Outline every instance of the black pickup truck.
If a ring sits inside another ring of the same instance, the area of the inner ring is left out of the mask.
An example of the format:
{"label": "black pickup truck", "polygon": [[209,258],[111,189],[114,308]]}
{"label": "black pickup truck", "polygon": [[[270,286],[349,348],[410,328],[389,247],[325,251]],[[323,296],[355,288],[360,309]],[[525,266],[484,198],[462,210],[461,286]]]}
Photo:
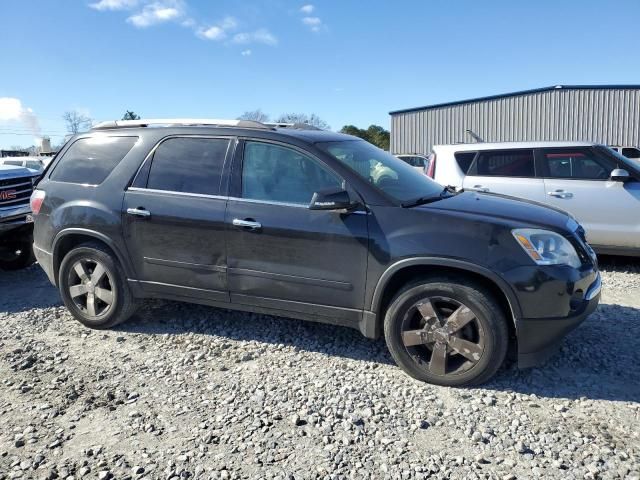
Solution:
{"label": "black pickup truck", "polygon": [[0,165],[0,269],[9,270],[15,270],[27,267],[34,262],[32,246],[33,238],[33,220],[31,216],[30,199],[33,189],[33,184],[38,177],[39,173],[26,168],[6,165]]}

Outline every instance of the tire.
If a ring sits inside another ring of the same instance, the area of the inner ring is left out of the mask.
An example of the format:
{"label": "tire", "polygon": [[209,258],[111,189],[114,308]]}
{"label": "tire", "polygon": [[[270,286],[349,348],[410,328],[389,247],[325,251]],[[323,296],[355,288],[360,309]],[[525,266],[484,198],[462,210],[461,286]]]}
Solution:
{"label": "tire", "polygon": [[488,381],[503,364],[509,344],[509,335],[505,316],[500,306],[491,293],[479,285],[464,279],[445,277],[423,279],[407,285],[394,297],[385,315],[384,328],[386,343],[395,362],[409,375],[419,380],[442,386],[464,386],[477,385]]}
{"label": "tire", "polygon": [[0,257],[0,269],[10,271],[23,269],[35,263],[35,259],[31,242],[16,242],[1,246],[2,250],[6,250],[7,254]]}
{"label": "tire", "polygon": [[127,280],[120,265],[109,249],[97,242],[89,242],[74,248],[63,259],[59,270],[58,283],[61,296],[66,306],[74,317],[85,326],[95,329],[108,329],[129,319],[135,312],[138,305],[129,288]]}

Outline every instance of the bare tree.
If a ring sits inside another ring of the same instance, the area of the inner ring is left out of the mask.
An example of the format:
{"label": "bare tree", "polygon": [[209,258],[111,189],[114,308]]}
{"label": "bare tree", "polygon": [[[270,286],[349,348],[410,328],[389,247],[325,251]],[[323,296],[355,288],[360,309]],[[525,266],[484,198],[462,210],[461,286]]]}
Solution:
{"label": "bare tree", "polygon": [[66,123],[67,131],[73,134],[90,129],[93,123],[92,119],[84,115],[77,111],[74,110],[65,112],[62,117]]}
{"label": "bare tree", "polygon": [[281,115],[276,119],[276,123],[300,123],[309,125],[325,130],[330,130],[330,125],[325,121],[315,114],[293,113],[286,113]]}
{"label": "bare tree", "polygon": [[267,113],[264,113],[261,109],[257,109],[252,111],[247,111],[237,118],[239,120],[247,120],[261,122],[268,122],[270,117]]}

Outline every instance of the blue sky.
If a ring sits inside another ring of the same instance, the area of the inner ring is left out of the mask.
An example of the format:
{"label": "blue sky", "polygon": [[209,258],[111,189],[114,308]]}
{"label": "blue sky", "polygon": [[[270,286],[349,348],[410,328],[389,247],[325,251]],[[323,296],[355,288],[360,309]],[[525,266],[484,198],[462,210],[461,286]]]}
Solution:
{"label": "blue sky", "polygon": [[640,65],[635,58],[639,39],[635,20],[640,18],[640,1],[595,1],[583,0],[549,1],[450,1],[260,0],[0,0],[0,147],[33,144],[31,129],[36,125],[56,142],[65,131],[62,113],[75,108],[96,120],[119,119],[127,108],[147,117],[198,117],[235,118],[244,111],[259,108],[275,116],[285,112],[316,113],[335,129],[349,123],[364,127],[374,123],[388,128],[390,110],[559,84],[640,84]]}

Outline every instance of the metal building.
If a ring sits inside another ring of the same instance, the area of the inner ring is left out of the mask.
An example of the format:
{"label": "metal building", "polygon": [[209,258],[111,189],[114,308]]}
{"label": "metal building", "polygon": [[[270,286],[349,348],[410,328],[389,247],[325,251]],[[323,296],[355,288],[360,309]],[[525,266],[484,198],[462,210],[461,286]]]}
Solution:
{"label": "metal building", "polygon": [[473,134],[487,142],[513,141],[544,141],[548,140],[591,141],[612,145],[640,146],[640,85],[580,86],[557,86],[395,111],[391,112],[391,153],[429,153],[433,144],[471,143],[475,141]]}

